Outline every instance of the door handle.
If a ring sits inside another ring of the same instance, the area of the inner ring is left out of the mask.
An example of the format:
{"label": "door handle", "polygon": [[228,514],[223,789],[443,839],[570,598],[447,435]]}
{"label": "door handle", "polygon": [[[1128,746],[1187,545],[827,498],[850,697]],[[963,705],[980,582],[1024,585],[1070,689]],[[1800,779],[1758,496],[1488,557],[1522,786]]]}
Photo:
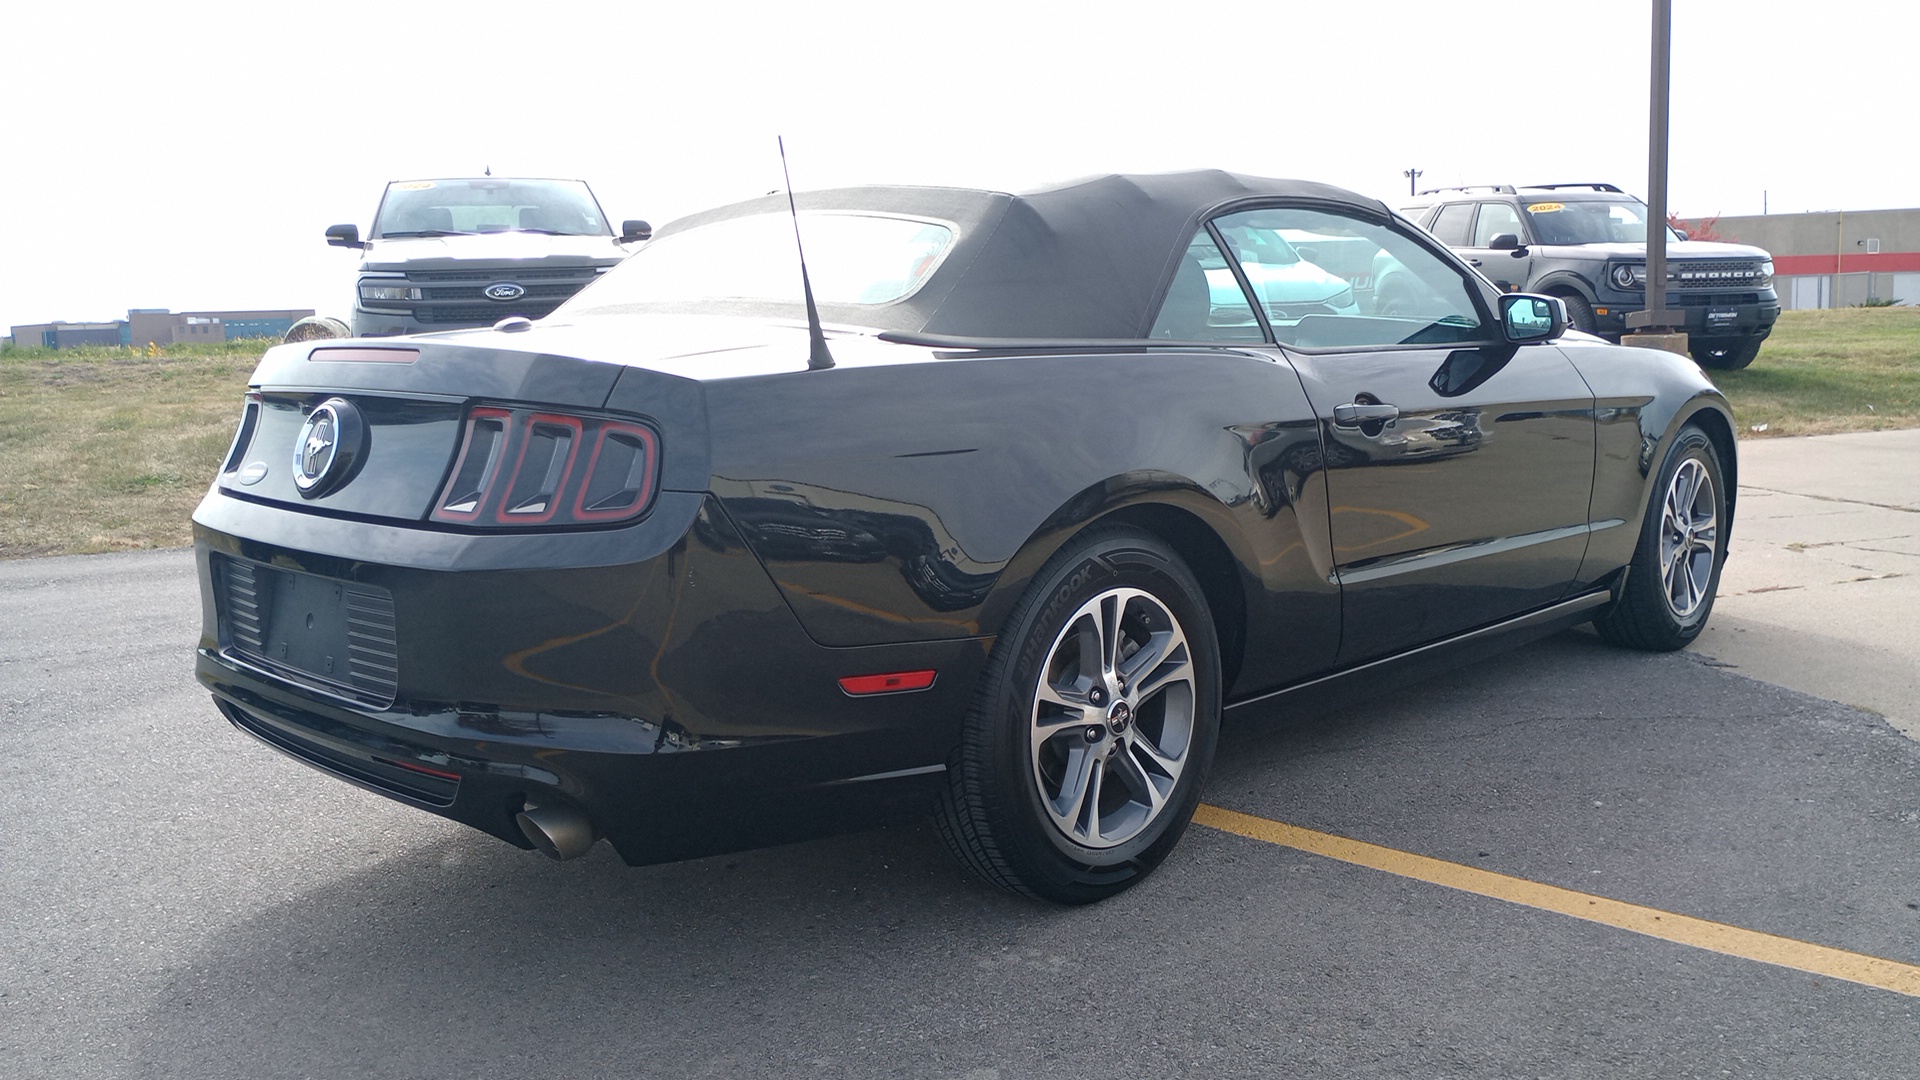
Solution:
{"label": "door handle", "polygon": [[1477,258],[1473,258],[1468,260],[1471,266],[1478,267],[1482,266],[1482,260]]}
{"label": "door handle", "polygon": [[1396,420],[1400,414],[1396,405],[1373,403],[1375,404],[1352,403],[1335,405],[1333,409],[1333,420],[1336,425],[1349,427],[1371,422],[1384,422]]}

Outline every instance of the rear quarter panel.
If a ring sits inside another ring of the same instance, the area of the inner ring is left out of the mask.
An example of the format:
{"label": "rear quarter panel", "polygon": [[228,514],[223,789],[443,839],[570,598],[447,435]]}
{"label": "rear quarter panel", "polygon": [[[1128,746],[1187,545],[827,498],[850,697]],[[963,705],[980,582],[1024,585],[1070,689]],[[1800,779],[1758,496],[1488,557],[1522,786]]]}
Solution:
{"label": "rear quarter panel", "polygon": [[1078,530],[1105,516],[1145,506],[1169,510],[1203,523],[1218,539],[1231,567],[1197,566],[1235,581],[1247,634],[1242,684],[1273,683],[1329,663],[1338,638],[1338,596],[1333,585],[1317,429],[1296,373],[1271,359],[1227,350],[1142,350],[1128,353],[1031,355],[923,354],[923,359],[716,381],[706,384],[715,491],[807,629],[820,643],[837,647],[995,634],[1032,573]]}

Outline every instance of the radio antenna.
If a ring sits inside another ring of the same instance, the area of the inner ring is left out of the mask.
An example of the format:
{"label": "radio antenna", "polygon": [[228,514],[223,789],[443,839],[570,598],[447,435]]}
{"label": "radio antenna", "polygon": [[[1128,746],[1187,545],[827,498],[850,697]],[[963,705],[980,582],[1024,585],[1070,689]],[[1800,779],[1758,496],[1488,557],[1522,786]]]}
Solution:
{"label": "radio antenna", "polygon": [[782,137],[777,137],[783,173],[796,240],[796,247],[799,257],[810,340],[809,369],[820,370],[833,367],[835,363],[825,339],[806,265],[791,181]]}

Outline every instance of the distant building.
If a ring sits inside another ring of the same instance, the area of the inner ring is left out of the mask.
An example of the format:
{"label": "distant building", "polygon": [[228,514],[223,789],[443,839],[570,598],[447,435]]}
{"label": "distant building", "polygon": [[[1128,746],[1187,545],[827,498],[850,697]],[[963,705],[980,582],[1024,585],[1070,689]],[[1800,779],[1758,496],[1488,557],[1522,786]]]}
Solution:
{"label": "distant building", "polygon": [[26,347],[71,348],[86,345],[106,345],[111,346],[123,344],[122,329],[125,324],[121,322],[73,323],[59,321],[47,324],[17,325],[11,328],[13,341],[19,346]]}
{"label": "distant building", "polygon": [[1828,308],[1860,305],[1868,299],[1897,301],[1903,305],[1920,304],[1920,208],[1858,211],[1831,211],[1718,218],[1714,228],[1724,240],[1762,247],[1773,255],[1776,289],[1786,309]]}
{"label": "distant building", "polygon": [[160,346],[182,343],[217,343],[245,338],[280,339],[297,320],[316,314],[313,309],[296,309],[172,312],[167,309],[130,309],[126,320],[98,323],[58,322],[12,326],[12,342],[21,347],[69,348],[84,345],[145,347],[149,343]]}

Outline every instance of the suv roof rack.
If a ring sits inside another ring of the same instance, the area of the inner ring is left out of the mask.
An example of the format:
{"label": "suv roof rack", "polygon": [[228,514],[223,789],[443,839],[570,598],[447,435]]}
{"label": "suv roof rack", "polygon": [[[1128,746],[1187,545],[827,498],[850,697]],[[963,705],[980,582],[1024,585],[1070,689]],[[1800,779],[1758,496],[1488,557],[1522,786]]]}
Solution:
{"label": "suv roof rack", "polygon": [[1522,185],[1529,189],[1555,190],[1568,189],[1585,189],[1598,192],[1617,193],[1625,193],[1621,188],[1609,183],[1587,183],[1550,183]]}
{"label": "suv roof rack", "polygon": [[1517,193],[1512,185],[1498,184],[1489,185],[1470,185],[1443,187],[1419,191],[1417,195],[1428,195],[1449,192],[1462,192],[1485,191],[1498,194],[1510,194]]}

